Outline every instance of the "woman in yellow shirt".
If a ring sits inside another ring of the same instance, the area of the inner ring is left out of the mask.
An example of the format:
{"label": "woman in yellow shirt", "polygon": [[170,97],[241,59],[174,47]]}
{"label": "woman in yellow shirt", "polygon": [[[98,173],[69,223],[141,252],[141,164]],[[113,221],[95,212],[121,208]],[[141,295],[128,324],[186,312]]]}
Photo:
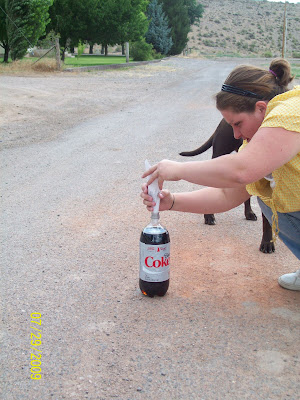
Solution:
{"label": "woman in yellow shirt", "polygon": [[[284,58],[271,61],[269,71],[253,66],[239,66],[233,70],[216,96],[216,105],[225,119],[233,128],[235,138],[243,138],[244,142],[243,148],[236,154],[225,155],[208,161],[178,162],[163,160],[149,169],[142,177],[152,174],[147,184],[143,184],[141,196],[148,210],[152,212],[154,203],[147,190],[148,185],[157,177],[161,192],[160,211],[169,210],[206,214],[224,212],[241,204],[252,195],[258,196],[259,204],[264,214],[272,225],[275,236],[279,236],[292,252],[300,259],[300,86],[288,91],[288,84],[293,80],[289,64]],[[181,179],[209,187],[197,191],[185,193],[171,193],[167,190],[162,190],[163,181],[176,181]],[[279,277],[279,284],[287,289],[300,290],[300,270]]]}

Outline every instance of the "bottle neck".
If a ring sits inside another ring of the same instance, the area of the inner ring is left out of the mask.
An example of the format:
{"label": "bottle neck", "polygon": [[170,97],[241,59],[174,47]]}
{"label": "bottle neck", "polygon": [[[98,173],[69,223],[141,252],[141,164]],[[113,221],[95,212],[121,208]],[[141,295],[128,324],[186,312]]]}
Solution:
{"label": "bottle neck", "polygon": [[154,227],[155,226],[159,225],[159,221],[160,217],[159,213],[156,213],[152,212],[151,215],[151,223]]}

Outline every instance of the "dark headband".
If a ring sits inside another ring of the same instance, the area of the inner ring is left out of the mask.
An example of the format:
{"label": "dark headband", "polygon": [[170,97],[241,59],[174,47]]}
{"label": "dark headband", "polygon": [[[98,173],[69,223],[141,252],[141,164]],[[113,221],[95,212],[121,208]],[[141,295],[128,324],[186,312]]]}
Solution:
{"label": "dark headband", "polygon": [[248,97],[256,98],[259,99],[263,99],[263,96],[262,96],[250,91],[241,89],[237,87],[225,84],[223,84],[221,90],[225,92],[226,92],[243,96]]}

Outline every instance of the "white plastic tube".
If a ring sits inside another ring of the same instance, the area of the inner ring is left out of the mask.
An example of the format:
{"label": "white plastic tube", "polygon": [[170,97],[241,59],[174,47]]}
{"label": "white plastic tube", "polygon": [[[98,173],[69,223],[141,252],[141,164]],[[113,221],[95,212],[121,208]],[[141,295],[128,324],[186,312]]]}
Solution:
{"label": "white plastic tube", "polygon": [[[153,199],[153,200],[156,204],[154,207],[153,213],[155,214],[159,214],[160,199],[158,195],[160,192],[160,190],[158,184],[158,179],[155,179],[148,187],[148,193]],[[145,169],[146,171],[150,169],[151,167],[150,162],[149,164],[148,160],[145,160]],[[150,174],[147,178],[147,182],[150,179],[151,175]]]}

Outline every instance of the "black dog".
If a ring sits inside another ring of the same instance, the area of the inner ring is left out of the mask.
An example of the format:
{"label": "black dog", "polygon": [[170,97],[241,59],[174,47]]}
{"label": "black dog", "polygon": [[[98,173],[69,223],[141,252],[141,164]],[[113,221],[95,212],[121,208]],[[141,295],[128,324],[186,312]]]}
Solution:
{"label": "black dog", "polygon": [[[229,154],[233,151],[237,151],[242,144],[242,139],[235,139],[234,136],[232,127],[223,119],[222,119],[212,136],[201,146],[193,151],[178,153],[182,156],[193,156],[198,155],[213,147],[212,159],[226,154]],[[272,230],[266,218],[262,213],[263,221],[263,235],[259,250],[265,253],[270,253],[276,251],[272,239]],[[244,213],[247,220],[258,220],[251,208],[250,199],[244,203],[245,209]],[[212,225],[216,224],[214,214],[204,214],[205,224]]]}

